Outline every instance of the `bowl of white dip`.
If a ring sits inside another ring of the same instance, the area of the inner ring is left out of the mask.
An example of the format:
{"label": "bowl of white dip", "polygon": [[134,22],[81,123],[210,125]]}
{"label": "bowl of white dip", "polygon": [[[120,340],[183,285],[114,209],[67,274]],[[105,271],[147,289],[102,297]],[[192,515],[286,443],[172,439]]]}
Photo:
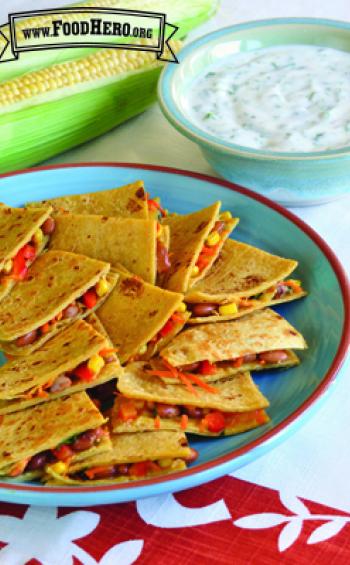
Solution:
{"label": "bowl of white dip", "polygon": [[287,18],[251,22],[224,28],[200,38],[184,47],[179,54],[179,65],[169,65],[164,69],[159,84],[159,100],[163,113],[174,127],[199,145],[205,157],[215,171],[228,180],[257,191],[285,205],[310,205],[322,203],[341,197],[350,191],[350,24],[331,20],[307,18]]}

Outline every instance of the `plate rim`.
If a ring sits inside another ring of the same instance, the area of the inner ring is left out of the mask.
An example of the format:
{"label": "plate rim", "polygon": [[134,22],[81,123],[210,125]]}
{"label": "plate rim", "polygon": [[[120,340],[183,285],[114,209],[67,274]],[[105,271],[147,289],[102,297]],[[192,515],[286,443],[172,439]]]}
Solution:
{"label": "plate rim", "polygon": [[[329,369],[321,382],[308,398],[293,412],[281,422],[258,438],[226,454],[212,460],[176,473],[146,480],[113,485],[75,486],[50,487],[15,483],[0,482],[0,488],[21,493],[54,495],[59,493],[73,497],[78,494],[94,495],[103,492],[111,492],[137,490],[138,498],[149,495],[141,492],[147,488],[172,482],[174,486],[172,492],[182,489],[178,485],[184,479],[213,471],[217,468],[225,467],[225,473],[229,472],[226,467],[240,457],[247,456],[252,451],[269,443],[273,438],[282,440],[288,428],[299,420],[300,425],[300,416],[304,415],[321,400],[334,381],[346,358],[347,353],[350,347],[350,284],[346,273],[341,263],[335,253],[322,237],[310,226],[293,213],[263,195],[229,181],[206,174],[167,166],[127,162],[99,161],[97,162],[85,162],[65,163],[27,168],[0,174],[0,179],[31,173],[36,173],[41,171],[74,168],[129,168],[137,170],[147,170],[190,177],[221,186],[250,198],[272,209],[293,223],[311,239],[322,252],[330,264],[337,278],[341,291],[344,309],[344,318],[341,338],[337,351]],[[212,478],[205,478],[205,482]],[[183,487],[188,488],[193,485]]]}

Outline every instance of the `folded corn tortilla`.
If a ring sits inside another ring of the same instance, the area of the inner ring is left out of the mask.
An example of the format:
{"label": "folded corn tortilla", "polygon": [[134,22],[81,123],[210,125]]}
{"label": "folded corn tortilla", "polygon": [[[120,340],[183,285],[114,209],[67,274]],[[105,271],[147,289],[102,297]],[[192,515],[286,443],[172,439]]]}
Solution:
{"label": "folded corn tortilla", "polygon": [[[88,430],[102,426],[106,421],[84,391],[73,395],[58,399],[18,412],[4,415],[1,422],[0,431],[0,476],[7,476],[15,464],[42,452],[53,449],[73,436],[80,434]],[[107,437],[100,445],[96,445],[87,450],[77,453],[72,460],[78,463],[82,462],[87,456],[111,449],[111,445]],[[24,472],[23,478],[29,478]]]}
{"label": "folded corn tortilla", "polygon": [[[93,326],[83,320],[77,320],[57,334],[29,356],[17,357],[0,367],[0,415],[24,409],[30,406],[45,402],[99,385],[119,376],[122,370],[116,354],[112,353],[113,361],[105,364],[99,373],[90,381],[85,381],[73,376],[76,368],[104,350],[111,349],[111,344],[108,338],[95,330]],[[57,392],[51,392],[50,386],[44,387],[49,383],[54,384],[56,379],[62,375],[67,375],[72,381],[72,385]],[[95,315],[93,314],[87,318],[95,324],[99,324]]]}
{"label": "folded corn tortilla", "polygon": [[[188,313],[181,314],[182,323],[178,323],[166,337],[160,339],[155,343],[149,343],[158,333],[176,311],[183,299],[183,294],[171,292],[145,282],[137,276],[128,274],[122,270],[118,271],[119,279],[109,297],[99,310],[98,315],[112,341],[113,345],[117,348],[119,358],[123,364],[132,357],[139,355],[143,358],[147,358],[153,355],[177,333],[182,329],[189,315]],[[147,345],[147,350],[140,353]]]}
{"label": "folded corn tortilla", "polygon": [[[49,205],[53,207],[55,213],[63,213],[67,212],[77,214],[97,214],[112,217],[130,217],[142,219],[148,219],[149,217],[146,193],[145,193],[143,181],[139,181],[117,188],[90,193],[64,196],[41,201],[40,204]],[[37,206],[39,203],[32,203],[28,206]]]}
{"label": "folded corn tortilla", "polygon": [[155,221],[130,218],[118,218],[95,215],[85,215],[67,214],[57,216],[55,231],[50,242],[50,249],[57,249],[85,255],[107,262],[114,266],[118,263],[122,263],[129,271],[141,277],[146,281],[155,284],[157,264],[156,257],[156,238],[157,230]]}
{"label": "folded corn tortilla", "polygon": [[[0,304],[0,348],[10,355],[26,355],[39,347],[64,327],[70,324],[76,319],[85,317],[100,306],[116,283],[118,276],[110,272],[110,265],[104,262],[68,252],[52,250],[45,253],[39,257],[31,267],[25,280],[15,287],[6,300]],[[102,277],[106,278],[109,284],[109,290],[105,295],[99,298],[95,307],[90,309],[81,307],[79,314],[73,318],[62,319],[50,327],[48,332],[42,335],[32,344],[20,347],[16,343],[16,339],[42,326],[53,319],[63,311],[68,306],[96,284]]]}
{"label": "folded corn tortilla", "polygon": [[[149,374],[146,363],[135,363],[129,365],[118,381],[118,389],[124,397],[169,405],[198,407],[226,413],[227,426],[222,434],[227,435],[231,435],[251,429],[269,421],[264,409],[269,406],[269,402],[254,383],[249,372],[238,373],[213,383],[211,386],[217,393],[207,391],[195,385],[195,394],[182,385],[166,383],[156,376]],[[156,420],[146,404],[135,420],[123,421],[119,415],[120,397],[117,397],[111,415],[111,425],[114,433],[137,432],[149,430],[154,430],[156,425],[161,429],[176,430],[183,430],[181,416],[166,418],[160,417],[156,424]],[[216,436],[222,433],[212,433],[200,425],[201,420],[189,416],[185,428],[185,432],[203,435]]]}
{"label": "folded corn tortilla", "polygon": [[225,233],[223,233],[219,244],[215,248],[215,252],[209,257],[207,266],[203,269],[196,276],[192,276],[194,268],[208,236],[219,217],[221,202],[217,202],[212,205],[199,211],[186,215],[172,215],[164,218],[163,224],[169,227],[171,235],[169,251],[171,258],[171,269],[162,279],[162,286],[170,290],[181,292],[185,292],[202,278],[208,272],[219,253],[224,242],[239,221],[236,217],[226,221],[226,226]]}
{"label": "folded corn tortilla", "polygon": [[[188,323],[193,324],[228,320],[237,318],[256,310],[280,303],[286,302],[300,298],[306,295],[305,291],[298,292],[292,291],[279,298],[274,298],[278,283],[283,281],[298,265],[297,261],[276,256],[244,243],[229,239],[224,243],[221,253],[206,276],[188,290],[185,296],[185,301],[191,305],[195,304],[208,303],[220,305],[234,302],[237,306],[237,312],[222,316],[217,309],[212,315],[197,317],[193,313]],[[241,298],[253,299],[249,306],[244,304]]]}
{"label": "folded corn tortilla", "polygon": [[[167,431],[117,434],[111,436],[112,446],[112,451],[86,459],[80,463],[72,462],[65,475],[60,475],[48,469],[48,473],[44,478],[46,484],[68,484],[75,485],[84,484],[88,485],[101,484],[111,484],[133,480],[139,480],[181,470],[186,468],[186,460],[191,454],[185,434],[181,432]],[[89,480],[83,471],[99,468],[136,463],[146,461],[158,461],[160,460],[169,460],[169,466],[153,472],[148,473],[145,477],[127,476],[121,476],[112,478]]]}
{"label": "folded corn tortilla", "polygon": [[[31,241],[36,231],[41,227],[52,211],[52,207],[46,207],[26,209],[22,208],[13,208],[2,204],[0,207],[0,301],[11,291],[16,282],[15,279],[8,277],[3,270],[9,260],[13,260],[22,247]],[[42,242],[36,246],[36,257],[42,252],[49,239],[47,236],[43,236]]]}
{"label": "folded corn tortilla", "polygon": [[[165,348],[160,351],[160,357],[175,367],[179,367],[206,360],[212,363],[219,363],[216,373],[208,376],[200,375],[204,381],[213,381],[236,372],[286,367],[290,367],[299,363],[299,360],[292,349],[306,349],[307,345],[302,335],[285,319],[273,310],[268,308],[263,310],[259,310],[237,320],[215,324],[204,324],[193,327],[182,332],[171,341]],[[257,361],[245,362],[237,368],[229,364],[226,366],[220,362],[235,360],[250,354],[256,354],[283,349],[287,354],[287,359],[278,363],[267,363],[263,365]]]}

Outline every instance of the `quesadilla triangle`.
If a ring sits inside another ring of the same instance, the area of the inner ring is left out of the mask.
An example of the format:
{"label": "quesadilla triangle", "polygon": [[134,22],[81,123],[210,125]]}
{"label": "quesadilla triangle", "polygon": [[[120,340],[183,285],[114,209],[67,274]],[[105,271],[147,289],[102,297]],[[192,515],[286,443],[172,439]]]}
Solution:
{"label": "quesadilla triangle", "polygon": [[1,422],[0,433],[0,476],[22,480],[39,477],[44,473],[45,467],[49,464],[58,470],[65,468],[68,462],[77,463],[88,457],[110,450],[111,446],[108,430],[104,425],[107,421],[95,406],[84,391],[70,396],[61,398],[18,412],[4,415]]}
{"label": "quesadilla triangle", "polygon": [[0,368],[0,415],[21,410],[29,406],[52,400],[59,397],[97,386],[118,377],[122,371],[117,356],[108,338],[95,330],[93,326],[82,320],[77,320],[57,334],[29,356],[19,357],[14,358]]}
{"label": "quesadilla triangle", "polygon": [[0,304],[0,347],[7,353],[11,355],[25,355],[37,349],[62,329],[77,319],[86,317],[101,305],[113,288],[116,283],[118,276],[110,271],[110,264],[83,256],[59,250],[47,252],[39,257],[31,267],[26,278],[18,285],[12,291],[5,301]]}
{"label": "quesadilla triangle", "polygon": [[16,282],[24,279],[28,271],[29,267],[45,248],[55,228],[55,222],[50,216],[52,209],[51,207],[46,207],[26,209],[20,208],[13,208],[1,203],[0,210],[0,300],[2,300],[12,289]]}
{"label": "quesadilla triangle", "polygon": [[119,279],[109,297],[99,310],[98,315],[112,341],[113,346],[117,348],[121,364],[131,360],[147,359],[154,355],[172,339],[183,327],[189,316],[183,301],[183,294],[171,292],[145,282],[140,278],[124,271],[118,271]]}
{"label": "quesadilla triangle", "polygon": [[212,384],[209,391],[194,385],[193,390],[189,390],[184,386],[176,384],[165,384],[158,376],[152,375],[152,370],[147,369],[147,363],[135,363],[129,365],[118,381],[118,389],[121,394],[117,396],[112,410],[111,421],[113,433],[132,432],[138,432],[157,429],[174,430],[180,430],[190,433],[212,436],[222,435],[233,435],[259,426],[268,422],[269,418],[264,409],[269,406],[269,402],[262,394],[254,383],[249,372],[241,373],[223,379]]}
{"label": "quesadilla triangle", "polygon": [[296,366],[300,361],[292,349],[307,349],[307,344],[301,334],[279,314],[268,308],[263,310],[258,310],[239,319],[218,324],[206,324],[198,325],[184,331],[173,339],[165,348],[160,351],[160,360],[155,361],[155,368],[159,370],[159,376],[171,381],[182,379],[181,375],[190,380],[197,376],[205,382],[213,381],[238,372]]}
{"label": "quesadilla triangle", "polygon": [[256,310],[280,303],[295,300],[306,295],[300,281],[293,279],[285,280],[297,266],[297,261],[276,256],[244,243],[228,239],[224,244],[220,255],[207,275],[188,291],[185,296],[185,300],[191,313],[191,317],[188,323],[193,324],[234,319]]}
{"label": "quesadilla triangle", "polygon": [[224,242],[238,223],[238,218],[233,218],[230,212],[219,213],[221,202],[217,202],[212,205],[199,211],[186,215],[172,215],[164,218],[163,224],[169,226],[171,235],[169,254],[171,258],[171,267],[161,281],[163,287],[174,291],[185,292],[205,276],[218,256]]}
{"label": "quesadilla triangle", "polygon": [[56,216],[56,229],[50,243],[50,249],[57,249],[85,255],[97,259],[108,262],[113,266],[122,263],[128,270],[141,277],[148,282],[154,284],[156,279],[157,262],[156,258],[157,224],[155,220],[144,220],[129,218],[117,218],[94,215],[82,215],[69,214]]}
{"label": "quesadilla triangle", "polygon": [[193,461],[197,454],[194,450],[189,447],[185,434],[181,432],[167,431],[150,432],[111,435],[112,451],[99,454],[79,462],[72,462],[64,472],[58,473],[55,467],[46,466],[46,475],[42,478],[48,484],[83,484],[90,485],[103,483],[108,484],[138,480],[142,480],[180,471],[186,468],[186,461]]}
{"label": "quesadilla triangle", "polygon": [[[41,204],[49,205],[53,207],[55,213],[96,214],[111,217],[130,217],[142,219],[149,219],[149,214],[148,203],[143,181],[139,180],[133,183],[128,184],[118,188],[83,194],[69,195],[41,201]],[[39,203],[30,203],[29,206],[35,206]]]}

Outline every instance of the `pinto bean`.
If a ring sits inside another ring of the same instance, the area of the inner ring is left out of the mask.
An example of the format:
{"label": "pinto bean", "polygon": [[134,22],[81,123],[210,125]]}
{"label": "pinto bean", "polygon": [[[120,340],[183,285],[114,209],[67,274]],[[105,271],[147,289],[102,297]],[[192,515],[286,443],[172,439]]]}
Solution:
{"label": "pinto bean", "polygon": [[273,350],[275,351],[270,351],[264,352],[259,354],[259,358],[261,361],[265,361],[267,363],[278,363],[283,361],[287,359],[288,355],[286,351],[284,350]]}
{"label": "pinto bean", "polygon": [[190,308],[194,317],[204,317],[212,315],[213,313],[217,308],[217,304],[209,303],[200,303],[191,305],[190,304]]}
{"label": "pinto bean", "polygon": [[80,435],[74,442],[71,446],[74,451],[80,451],[85,450],[91,448],[98,438],[99,439],[103,434],[103,430],[100,428],[98,428],[93,430],[89,430]]}
{"label": "pinto bean", "polygon": [[156,406],[157,414],[162,418],[171,418],[179,416],[181,412],[180,408],[178,406],[165,404],[157,403]]}
{"label": "pinto bean", "polygon": [[57,377],[50,388],[50,392],[53,393],[59,392],[71,386],[72,384],[72,380],[67,376],[63,374]]}
{"label": "pinto bean", "polygon": [[50,460],[52,455],[48,452],[42,452],[32,457],[27,466],[26,470],[31,471],[42,469]]}
{"label": "pinto bean", "polygon": [[157,272],[160,273],[164,273],[168,271],[170,269],[171,265],[170,258],[169,260],[168,250],[163,243],[158,240],[157,241]]}
{"label": "pinto bean", "polygon": [[191,447],[190,448],[191,453],[190,454],[186,459],[187,462],[190,463],[194,462],[198,457],[199,454],[197,450]]}
{"label": "pinto bean", "polygon": [[220,233],[225,229],[226,225],[224,221],[217,221],[214,226],[214,231],[218,231],[216,232]]}
{"label": "pinto bean", "polygon": [[196,363],[187,364],[182,366],[181,369],[183,371],[187,372],[191,372],[195,371],[199,368],[200,364],[200,362],[194,362]]}
{"label": "pinto bean", "polygon": [[38,336],[38,330],[35,329],[20,337],[16,339],[16,345],[19,347],[25,346],[31,344],[36,341],[36,340]]}
{"label": "pinto bean", "polygon": [[63,318],[66,319],[74,317],[79,313],[79,308],[77,304],[73,303],[63,310]]}
{"label": "pinto bean", "polygon": [[256,361],[257,355],[253,353],[252,354],[248,354],[244,356],[243,357],[243,362],[246,363],[251,363]]}
{"label": "pinto bean", "polygon": [[194,419],[202,418],[203,416],[203,412],[202,408],[194,406],[185,405],[183,408],[184,412],[191,418],[196,418]]}
{"label": "pinto bean", "polygon": [[50,217],[49,216],[41,227],[42,230],[45,235],[49,235],[53,233],[55,229],[55,220],[52,218]]}
{"label": "pinto bean", "polygon": [[121,464],[117,466],[118,474],[123,475],[128,475],[129,469],[130,466],[127,464]]}

